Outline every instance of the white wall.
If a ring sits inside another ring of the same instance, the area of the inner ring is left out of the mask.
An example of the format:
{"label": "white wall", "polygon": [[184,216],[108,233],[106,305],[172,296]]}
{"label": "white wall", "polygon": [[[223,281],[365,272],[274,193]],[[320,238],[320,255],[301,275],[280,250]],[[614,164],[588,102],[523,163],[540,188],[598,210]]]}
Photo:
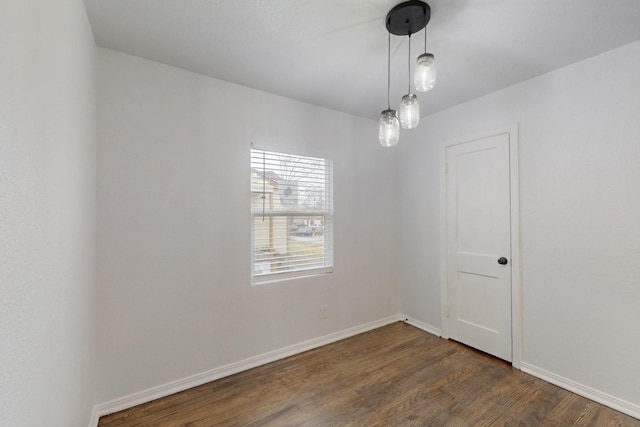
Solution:
{"label": "white wall", "polygon": [[403,313],[440,328],[440,306],[441,182],[440,167],[445,143],[519,123],[523,318],[523,359],[525,363],[638,406],[640,402],[640,326],[640,41],[426,118],[410,140],[400,146],[400,173],[402,232],[400,243],[402,266],[401,304]]}
{"label": "white wall", "polygon": [[[398,280],[403,313],[435,327],[440,327],[440,163],[444,143],[518,122],[520,127],[524,333],[524,362],[640,406],[640,392],[634,379],[640,377],[640,262],[640,167],[640,42],[630,45],[423,119],[419,130],[405,134],[398,150],[384,150],[376,144],[376,123],[285,99],[106,50],[99,53],[98,169],[99,391],[94,400],[95,350],[94,323],[95,174],[94,45],[82,2],[13,1],[0,3],[0,243],[0,421],[10,426],[86,426],[93,401],[102,402],[275,349],[398,313]],[[335,161],[336,227],[336,267],[333,275],[259,286],[249,285],[248,149],[250,140],[264,147],[327,156]],[[318,320],[318,305],[329,305],[329,319]]]}
{"label": "white wall", "polygon": [[[397,153],[378,146],[377,123],[290,100],[100,48],[98,73],[98,300],[100,389],[97,402],[104,402],[260,354],[396,314],[399,308],[397,280],[394,274],[396,190],[395,165]],[[250,285],[250,182],[249,151],[252,140],[260,147],[327,156],[334,160],[335,224],[335,272],[330,275],[255,286]],[[319,305],[328,304],[329,319],[318,320]]]}
{"label": "white wall", "polygon": [[87,426],[94,402],[95,360],[95,46],[82,1],[12,0],[0,2],[0,421],[3,426]]}

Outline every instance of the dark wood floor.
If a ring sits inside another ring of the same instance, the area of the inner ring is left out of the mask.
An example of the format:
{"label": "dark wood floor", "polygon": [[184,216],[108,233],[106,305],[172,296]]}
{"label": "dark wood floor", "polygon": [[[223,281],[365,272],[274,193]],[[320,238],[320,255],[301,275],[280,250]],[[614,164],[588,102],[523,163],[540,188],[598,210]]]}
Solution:
{"label": "dark wood floor", "polygon": [[562,389],[514,369],[507,363],[452,341],[443,340],[403,323],[399,322],[357,336],[200,386],[186,391],[101,418],[99,427],[129,426],[427,426],[640,426],[640,421]]}

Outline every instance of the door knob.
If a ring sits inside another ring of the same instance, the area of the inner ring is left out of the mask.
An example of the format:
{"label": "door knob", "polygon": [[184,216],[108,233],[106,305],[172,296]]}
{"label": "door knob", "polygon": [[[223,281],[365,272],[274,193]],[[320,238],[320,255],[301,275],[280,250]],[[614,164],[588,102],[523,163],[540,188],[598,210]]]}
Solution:
{"label": "door knob", "polygon": [[508,259],[504,257],[502,257],[498,259],[498,263],[501,265],[506,265],[508,263]]}

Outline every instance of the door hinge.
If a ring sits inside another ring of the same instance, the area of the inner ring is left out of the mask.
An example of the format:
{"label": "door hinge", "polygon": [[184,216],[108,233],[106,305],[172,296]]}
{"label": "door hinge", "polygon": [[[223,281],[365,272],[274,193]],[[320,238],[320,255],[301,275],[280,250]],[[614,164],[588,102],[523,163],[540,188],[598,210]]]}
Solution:
{"label": "door hinge", "polygon": [[448,162],[446,162],[445,165],[445,174],[448,174]]}
{"label": "door hinge", "polygon": [[449,318],[450,316],[450,311],[449,306],[447,303],[446,308],[445,314],[446,318]]}

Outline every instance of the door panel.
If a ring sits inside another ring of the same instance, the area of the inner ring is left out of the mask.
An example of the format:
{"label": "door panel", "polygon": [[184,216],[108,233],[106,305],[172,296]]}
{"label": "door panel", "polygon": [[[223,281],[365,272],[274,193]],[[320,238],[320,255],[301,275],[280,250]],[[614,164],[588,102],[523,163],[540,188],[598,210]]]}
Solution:
{"label": "door panel", "polygon": [[509,134],[505,133],[447,147],[447,163],[446,189],[447,195],[447,288],[450,338],[454,339],[511,362],[511,262],[504,265],[498,263],[499,257],[511,258],[510,237],[510,199]]}

